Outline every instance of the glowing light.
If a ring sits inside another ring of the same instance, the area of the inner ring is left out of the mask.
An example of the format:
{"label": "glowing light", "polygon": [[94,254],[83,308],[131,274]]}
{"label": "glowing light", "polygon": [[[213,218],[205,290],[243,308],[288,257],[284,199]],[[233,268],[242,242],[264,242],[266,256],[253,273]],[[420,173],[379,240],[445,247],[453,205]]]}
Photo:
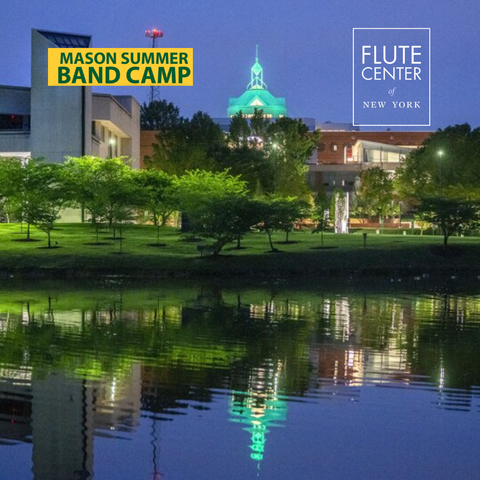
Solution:
{"label": "glowing light", "polygon": [[160,38],[164,36],[164,32],[161,30],[157,29],[153,28],[155,29],[146,30],[145,32],[145,36],[149,38]]}

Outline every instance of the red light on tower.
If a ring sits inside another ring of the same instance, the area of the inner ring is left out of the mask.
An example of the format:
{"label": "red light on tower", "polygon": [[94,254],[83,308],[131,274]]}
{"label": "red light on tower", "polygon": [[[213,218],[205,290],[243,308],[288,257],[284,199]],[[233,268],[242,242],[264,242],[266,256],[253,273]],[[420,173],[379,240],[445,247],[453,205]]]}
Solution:
{"label": "red light on tower", "polygon": [[164,36],[164,32],[162,30],[156,29],[152,29],[150,30],[146,30],[145,32],[145,36],[152,39],[161,38]]}
{"label": "red light on tower", "polygon": [[[162,38],[164,35],[164,31],[154,28],[145,31],[145,36],[152,39],[152,48],[156,48],[156,43],[157,39]],[[159,87],[153,84],[150,88],[150,102],[161,99],[159,97]]]}

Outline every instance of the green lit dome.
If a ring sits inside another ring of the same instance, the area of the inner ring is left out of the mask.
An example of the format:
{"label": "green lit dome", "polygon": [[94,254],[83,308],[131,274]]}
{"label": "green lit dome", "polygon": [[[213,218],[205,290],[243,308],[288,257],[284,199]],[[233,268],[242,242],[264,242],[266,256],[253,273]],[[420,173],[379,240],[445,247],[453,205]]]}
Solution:
{"label": "green lit dome", "polygon": [[255,62],[251,69],[251,81],[247,86],[247,90],[239,97],[231,97],[229,100],[229,106],[227,111],[229,118],[241,112],[247,117],[251,117],[254,113],[256,108],[258,110],[263,110],[264,115],[269,118],[280,118],[286,116],[287,112],[285,104],[285,98],[277,97],[273,96],[268,90],[267,86],[263,80],[263,69],[258,60],[258,44],[257,46]]}

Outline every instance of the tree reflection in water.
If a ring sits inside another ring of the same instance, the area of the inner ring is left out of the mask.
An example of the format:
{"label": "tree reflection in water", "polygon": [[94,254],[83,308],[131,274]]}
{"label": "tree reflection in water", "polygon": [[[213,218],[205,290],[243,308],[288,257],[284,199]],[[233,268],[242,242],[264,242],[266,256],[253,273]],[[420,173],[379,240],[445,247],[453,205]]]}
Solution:
{"label": "tree reflection in water", "polygon": [[123,438],[138,429],[143,414],[151,417],[154,478],[160,478],[158,422],[169,421],[193,411],[207,410],[218,391],[227,394],[230,421],[240,424],[249,434],[250,458],[260,463],[268,453],[266,444],[276,427],[288,428],[287,409],[292,398],[359,401],[364,386],[378,385],[437,390],[436,408],[471,410],[480,384],[480,297],[476,295],[444,294],[341,293],[269,289],[253,290],[185,287],[172,286],[155,289],[123,289],[73,290],[62,293],[42,290],[0,292],[0,435],[3,444],[33,441],[33,471],[41,477],[86,478],[93,472],[93,436]]}

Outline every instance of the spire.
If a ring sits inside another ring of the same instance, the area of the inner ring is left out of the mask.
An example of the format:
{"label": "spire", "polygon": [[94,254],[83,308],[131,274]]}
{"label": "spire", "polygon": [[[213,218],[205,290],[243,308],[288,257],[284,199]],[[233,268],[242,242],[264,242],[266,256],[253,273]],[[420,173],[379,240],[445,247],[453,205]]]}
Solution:
{"label": "spire", "polygon": [[263,68],[259,62],[258,55],[258,43],[256,46],[256,54],[255,63],[251,69],[251,80],[247,87],[248,90],[257,89],[266,90],[268,89],[267,85],[263,81]]}

